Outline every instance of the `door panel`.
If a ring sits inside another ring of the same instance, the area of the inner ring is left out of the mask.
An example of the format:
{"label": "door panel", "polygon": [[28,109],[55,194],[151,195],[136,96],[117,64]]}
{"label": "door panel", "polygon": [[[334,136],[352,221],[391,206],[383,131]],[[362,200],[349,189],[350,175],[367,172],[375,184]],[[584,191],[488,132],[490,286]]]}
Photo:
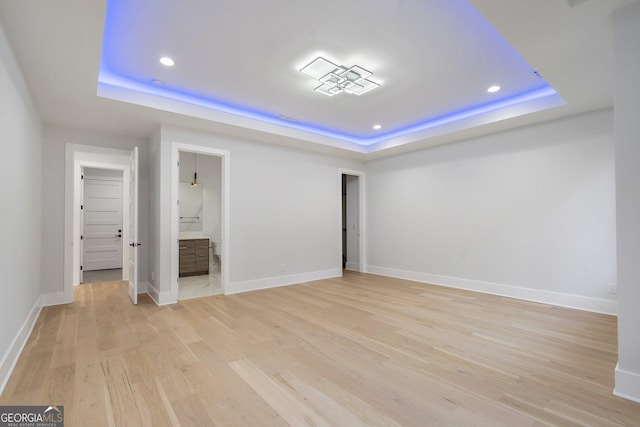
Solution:
{"label": "door panel", "polygon": [[130,252],[129,289],[129,296],[133,304],[137,304],[138,284],[137,275],[138,253],[138,248],[140,244],[138,241],[138,147],[134,147],[130,157],[130,192],[129,215],[130,239],[129,248]]}
{"label": "door panel", "polygon": [[122,181],[118,181],[96,178],[85,177],[83,189],[83,249],[82,258],[84,271],[122,268],[122,202],[123,192]]}

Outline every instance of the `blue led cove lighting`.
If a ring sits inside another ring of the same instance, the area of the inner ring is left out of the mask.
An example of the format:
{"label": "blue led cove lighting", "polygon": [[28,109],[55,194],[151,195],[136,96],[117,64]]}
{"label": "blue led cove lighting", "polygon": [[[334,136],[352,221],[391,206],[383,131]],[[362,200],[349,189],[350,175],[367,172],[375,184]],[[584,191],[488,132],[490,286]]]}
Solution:
{"label": "blue led cove lighting", "polygon": [[[161,81],[151,76],[144,80],[130,76],[119,70],[113,68],[110,64],[116,64],[121,52],[115,36],[125,23],[122,15],[116,12],[116,8],[127,8],[127,3],[120,0],[108,0],[106,14],[99,75],[98,80],[101,86],[112,88],[118,88],[129,92],[128,96],[112,98],[136,103],[135,97],[131,93],[143,94],[191,105],[226,114],[322,136],[367,147],[386,141],[476,117],[529,102],[540,100],[558,95],[553,88],[541,79],[539,87],[505,98],[501,98],[477,105],[473,105],[443,114],[437,117],[432,117],[398,128],[387,128],[370,136],[359,135],[340,131],[308,122],[288,120],[281,115],[186,91],[176,89],[167,81]],[[101,91],[100,96],[113,97]],[[371,135],[370,127],[365,131]],[[180,112],[175,109],[168,111]]]}

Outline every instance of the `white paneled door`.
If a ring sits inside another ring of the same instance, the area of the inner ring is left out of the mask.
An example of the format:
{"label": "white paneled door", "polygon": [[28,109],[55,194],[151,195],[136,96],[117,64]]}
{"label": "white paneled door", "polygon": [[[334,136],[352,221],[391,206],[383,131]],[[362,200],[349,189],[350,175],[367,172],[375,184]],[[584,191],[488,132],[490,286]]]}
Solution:
{"label": "white paneled door", "polygon": [[122,268],[123,256],[122,228],[123,224],[123,185],[122,178],[94,177],[85,176],[83,182],[83,202],[82,265],[84,271]]}
{"label": "white paneled door", "polygon": [[138,249],[140,245],[138,241],[138,147],[134,147],[134,149],[131,153],[129,166],[130,170],[130,176],[129,219],[129,235],[130,241],[129,246],[130,252],[129,263],[130,261],[129,280],[129,296],[133,303],[137,305],[138,283],[137,275]]}

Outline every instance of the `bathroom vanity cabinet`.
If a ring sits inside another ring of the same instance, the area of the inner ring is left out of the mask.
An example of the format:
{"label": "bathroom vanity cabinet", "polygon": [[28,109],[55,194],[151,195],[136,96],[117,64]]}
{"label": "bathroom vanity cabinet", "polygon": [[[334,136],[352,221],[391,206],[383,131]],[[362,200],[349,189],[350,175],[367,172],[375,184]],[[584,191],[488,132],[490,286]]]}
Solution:
{"label": "bathroom vanity cabinet", "polygon": [[203,238],[205,239],[183,239],[179,240],[179,277],[203,275],[209,274],[209,239]]}

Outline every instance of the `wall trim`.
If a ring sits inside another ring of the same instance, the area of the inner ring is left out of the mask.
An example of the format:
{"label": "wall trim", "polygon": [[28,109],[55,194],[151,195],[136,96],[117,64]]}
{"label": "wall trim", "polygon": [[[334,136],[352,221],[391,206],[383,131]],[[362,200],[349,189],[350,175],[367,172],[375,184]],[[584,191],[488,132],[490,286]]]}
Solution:
{"label": "wall trim", "polygon": [[232,282],[225,290],[225,295],[229,295],[257,290],[266,289],[303,283],[311,281],[333,278],[342,276],[342,270],[339,268],[332,269],[280,276],[269,277],[267,278],[251,280],[239,282]]}
{"label": "wall trim", "polygon": [[147,288],[146,292],[151,298],[157,306],[161,306],[178,303],[176,299],[171,291],[161,292],[151,284],[147,282]]}
{"label": "wall trim", "polygon": [[48,306],[60,305],[64,304],[68,304],[72,303],[72,295],[68,295],[67,291],[63,291],[59,292],[54,292],[50,293],[42,294],[40,298],[41,302],[41,306],[45,307]]}
{"label": "wall trim", "polygon": [[627,371],[620,369],[618,362],[615,369],[615,387],[613,393],[616,396],[639,403],[640,403],[640,374]]}
{"label": "wall trim", "polygon": [[455,288],[468,290],[535,302],[576,309],[612,315],[617,315],[617,301],[608,300],[556,292],[528,288],[496,283],[453,277],[369,265],[367,271],[374,274]]}
{"label": "wall trim", "polygon": [[3,392],[13,371],[21,353],[29,338],[41,311],[42,308],[41,297],[38,297],[18,333],[14,338],[9,348],[0,362],[0,395]]}

